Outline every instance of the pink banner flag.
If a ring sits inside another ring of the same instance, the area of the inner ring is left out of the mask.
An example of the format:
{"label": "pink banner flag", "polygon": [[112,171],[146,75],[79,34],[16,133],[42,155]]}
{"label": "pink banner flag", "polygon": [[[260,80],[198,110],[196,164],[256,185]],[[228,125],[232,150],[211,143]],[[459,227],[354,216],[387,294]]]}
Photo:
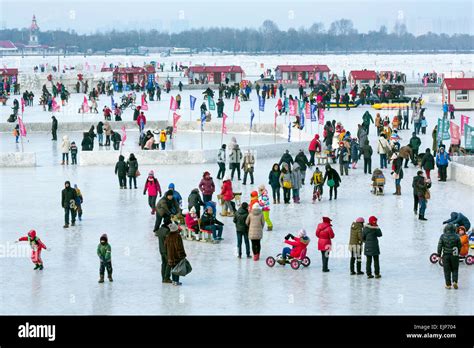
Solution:
{"label": "pink banner flag", "polygon": [[177,133],[177,124],[179,120],[182,117],[179,114],[175,113],[173,115],[173,132],[176,133]]}
{"label": "pink banner flag", "polygon": [[277,120],[278,114],[276,110],[274,113],[274,128],[276,129],[277,124]]}
{"label": "pink banner flag", "polygon": [[22,120],[22,117],[20,116],[18,116],[18,120],[20,132],[20,134],[22,137],[26,137],[27,134],[25,126]]}
{"label": "pink banner flag", "polygon": [[289,108],[290,116],[295,116],[297,113],[297,103],[294,99],[293,101],[289,100]]}
{"label": "pink banner flag", "polygon": [[52,108],[53,112],[56,112],[60,110],[60,106],[57,103],[55,99],[55,97],[53,97],[52,102]]}
{"label": "pink banner flag", "polygon": [[461,115],[461,134],[464,134],[464,128],[465,124],[469,124],[470,117],[463,115]]}
{"label": "pink banner flag", "polygon": [[223,115],[222,128],[221,133],[223,134],[227,134],[227,130],[226,121],[228,117],[224,112]]}
{"label": "pink banner flag", "polygon": [[450,125],[449,129],[451,137],[451,144],[460,144],[461,140],[459,139],[461,138],[460,127],[454,123],[455,122],[450,121]]}
{"label": "pink banner flag", "polygon": [[145,100],[145,94],[142,94],[141,99],[141,110],[146,111],[148,110],[148,105]]}
{"label": "pink banner flag", "polygon": [[427,87],[427,83],[428,77],[425,76],[423,80],[424,82],[424,87]]}
{"label": "pink banner flag", "polygon": [[319,123],[320,125],[324,125],[324,108],[320,108],[319,111]]}
{"label": "pink banner flag", "polygon": [[236,95],[234,106],[234,112],[236,112],[240,111],[240,102],[238,97]]}
{"label": "pink banner flag", "polygon": [[306,119],[310,119],[311,115],[310,110],[310,106],[309,102],[306,102],[305,105],[305,117]]}
{"label": "pink banner flag", "polygon": [[121,129],[122,131],[122,139],[121,144],[123,145],[127,138],[126,129],[124,125],[123,125]]}
{"label": "pink banner flag", "polygon": [[24,113],[25,105],[25,101],[22,97],[21,100],[21,108],[22,114]]}
{"label": "pink banner flag", "polygon": [[89,112],[90,110],[88,103],[87,98],[88,97],[84,96],[82,107],[82,112],[85,113]]}
{"label": "pink banner flag", "polygon": [[172,96],[171,95],[170,104],[170,110],[175,111],[177,110],[177,103],[174,97]]}

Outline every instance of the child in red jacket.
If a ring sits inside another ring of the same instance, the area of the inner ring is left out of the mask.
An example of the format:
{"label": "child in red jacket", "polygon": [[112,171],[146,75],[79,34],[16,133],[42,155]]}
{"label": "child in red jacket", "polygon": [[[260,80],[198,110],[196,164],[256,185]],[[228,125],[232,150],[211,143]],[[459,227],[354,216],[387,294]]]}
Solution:
{"label": "child in red jacket", "polygon": [[276,261],[281,265],[285,265],[288,255],[294,258],[299,258],[303,251],[306,251],[308,245],[310,241],[309,236],[308,238],[304,229],[298,230],[298,237],[293,236],[292,234],[288,234],[285,238],[285,243],[293,246],[291,249],[288,247],[283,248],[282,253],[282,258]]}
{"label": "child in red jacket", "polygon": [[199,240],[199,225],[198,216],[197,216],[195,207],[193,206],[190,210],[185,216],[185,224],[189,231],[195,234],[196,240]]}
{"label": "child in red jacket", "polygon": [[22,237],[17,241],[14,242],[17,243],[20,241],[27,241],[29,242],[32,249],[31,259],[34,264],[36,265],[34,269],[35,270],[39,269],[40,271],[44,268],[42,259],[41,258],[41,253],[42,249],[47,249],[47,248],[36,235],[36,231],[34,230],[30,230],[27,236]]}
{"label": "child in red jacket", "polygon": [[224,216],[232,217],[234,214],[234,210],[231,202],[234,198],[232,184],[231,180],[229,176],[225,176],[227,177],[224,179],[221,191],[221,195],[224,202],[223,207],[223,209],[221,215]]}

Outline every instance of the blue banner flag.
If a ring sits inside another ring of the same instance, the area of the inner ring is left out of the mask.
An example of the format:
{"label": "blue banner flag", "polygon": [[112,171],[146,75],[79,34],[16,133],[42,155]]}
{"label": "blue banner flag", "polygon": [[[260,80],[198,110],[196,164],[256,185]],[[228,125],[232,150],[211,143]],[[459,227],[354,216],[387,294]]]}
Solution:
{"label": "blue banner flag", "polygon": [[316,122],[317,120],[316,112],[317,108],[318,107],[314,104],[311,104],[310,109],[311,118],[311,122]]}
{"label": "blue banner flag", "polygon": [[194,109],[197,98],[191,95],[190,96],[190,109],[194,111]]}
{"label": "blue banner flag", "polygon": [[251,111],[250,125],[250,129],[252,129],[253,124],[253,120],[255,116],[255,115],[252,109],[251,109],[250,113]]}
{"label": "blue banner flag", "polygon": [[305,125],[305,116],[304,111],[303,109],[300,113],[300,129],[303,129]]}
{"label": "blue banner flag", "polygon": [[206,121],[206,115],[203,111],[201,114],[201,131],[204,131],[204,124]]}
{"label": "blue banner flag", "polygon": [[288,127],[288,142],[291,142],[291,122],[289,122]]}
{"label": "blue banner flag", "polygon": [[111,96],[111,109],[114,110],[115,110],[115,104],[113,96]]}
{"label": "blue banner flag", "polygon": [[265,103],[265,98],[264,98],[259,95],[259,110],[263,112],[264,111]]}
{"label": "blue banner flag", "polygon": [[289,98],[285,98],[284,103],[284,107],[286,112],[288,112],[289,108]]}

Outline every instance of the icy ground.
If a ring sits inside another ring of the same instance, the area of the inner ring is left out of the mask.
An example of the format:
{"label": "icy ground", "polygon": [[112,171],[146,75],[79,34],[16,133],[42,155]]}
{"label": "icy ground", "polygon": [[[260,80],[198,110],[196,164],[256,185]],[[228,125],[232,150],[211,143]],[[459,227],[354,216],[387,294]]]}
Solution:
{"label": "icy ground", "polygon": [[[112,167],[87,167],[59,166],[60,144],[49,144],[50,135],[45,133],[31,134],[30,141],[43,151],[51,149],[57,152],[57,160],[51,155],[36,168],[10,168],[1,170],[0,231],[0,280],[0,314],[361,314],[473,314],[474,268],[460,264],[460,290],[445,290],[442,267],[429,263],[428,257],[436,248],[443,222],[451,211],[462,211],[474,221],[473,188],[451,181],[444,183],[434,182],[426,215],[428,222],[419,222],[413,213],[411,181],[416,172],[414,166],[404,170],[401,197],[392,196],[394,185],[387,169],[386,195],[376,197],[370,194],[370,179],[360,168],[350,171],[350,178],[344,177],[337,201],[329,201],[326,187],[323,201],[313,205],[310,201],[312,189],[306,185],[301,193],[302,205],[271,205],[271,217],[274,223],[274,232],[264,232],[261,262],[236,258],[235,230],[231,218],[223,218],[225,240],[219,245],[185,241],[185,248],[194,271],[182,280],[184,285],[179,288],[161,283],[158,241],[152,232],[154,217],[150,215],[146,196],[142,195],[144,176],[138,178],[139,190],[120,190]],[[366,219],[371,215],[377,216],[383,233],[380,243],[382,280],[368,279],[364,276],[349,276],[349,259],[346,252],[351,222],[361,215]],[[305,227],[311,239],[308,254],[313,263],[306,269],[295,270],[277,265],[272,270],[263,263],[266,257],[281,252],[285,234],[295,232]],[[172,181],[185,200],[192,188],[197,187],[203,171],[210,170],[216,176],[217,164],[176,166],[139,166],[142,174],[153,168],[164,189]],[[78,184],[84,196],[84,220],[68,230],[62,228],[64,215],[59,201],[65,179]],[[45,269],[41,272],[34,271],[27,247],[24,243],[25,257],[15,257],[12,242],[32,228],[36,229],[40,237],[52,252],[43,251]],[[329,262],[330,273],[321,273],[321,259],[314,232],[323,215],[333,218],[335,235],[334,250]],[[108,233],[111,246],[115,283],[98,284],[98,261],[96,249],[101,233]],[[326,111],[326,119],[339,119],[353,134],[367,106],[347,112],[343,109]],[[271,165],[280,159],[257,158],[255,186],[243,186],[244,201],[261,182],[266,184]],[[442,106],[438,104],[427,103],[428,134],[421,136],[423,149],[431,146],[431,131]],[[26,109],[24,122],[50,122],[50,115],[37,107]],[[169,98],[161,103],[151,103],[147,116],[152,119],[166,119]],[[250,106],[256,110],[256,100],[242,104],[242,111],[236,114],[236,121],[247,122]],[[6,147],[11,151],[14,139],[9,132],[0,134],[2,150]],[[80,121],[80,116],[59,113],[59,122]],[[272,122],[273,108],[268,108],[262,117],[262,122]],[[403,146],[409,141],[411,131],[401,131]],[[375,130],[372,125],[370,136],[371,146],[376,146]],[[9,108],[0,107],[3,121]],[[110,99],[101,97],[99,110]],[[373,168],[378,167],[378,158],[374,153]],[[95,125],[102,116],[90,116]],[[183,102],[186,107],[189,97],[184,92]],[[72,97],[76,102],[82,100],[82,95]],[[123,118],[131,121],[131,110]],[[58,140],[65,133],[58,131]]]}

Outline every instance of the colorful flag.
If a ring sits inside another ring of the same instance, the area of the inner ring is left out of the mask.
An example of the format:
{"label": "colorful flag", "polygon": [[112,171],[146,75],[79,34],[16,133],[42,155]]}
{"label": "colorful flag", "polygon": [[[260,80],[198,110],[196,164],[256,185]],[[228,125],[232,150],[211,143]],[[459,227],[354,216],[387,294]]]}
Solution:
{"label": "colorful flag", "polygon": [[305,105],[305,117],[308,119],[310,119],[311,113],[310,109],[310,105],[309,102],[306,102]]}
{"label": "colorful flag", "polygon": [[449,128],[449,121],[446,119],[445,118],[441,119],[439,117],[438,122],[438,130],[437,137],[438,143],[443,140],[448,140],[450,139]]}
{"label": "colorful flag", "polygon": [[291,142],[291,122],[289,122],[288,125],[288,142]]}
{"label": "colorful flag", "polygon": [[190,110],[194,110],[195,105],[197,98],[191,95],[190,96]]}
{"label": "colorful flag", "polygon": [[204,131],[204,124],[206,121],[206,115],[203,111],[201,114],[201,131]]}
{"label": "colorful flag", "polygon": [[289,104],[289,110],[290,116],[295,116],[296,114],[296,105],[293,100],[292,102],[290,99]]}
{"label": "colorful flag", "polygon": [[22,97],[21,100],[21,105],[22,115],[24,113],[25,103],[25,101]]}
{"label": "colorful flag", "polygon": [[84,96],[82,108],[82,112],[85,113],[89,112],[90,110],[88,103],[87,98],[88,97]]}
{"label": "colorful flag", "polygon": [[451,120],[450,125],[450,129],[449,127],[451,139],[451,144],[460,144],[461,140],[461,138],[460,127],[453,122]]}
{"label": "colorful flag", "polygon": [[311,122],[315,122],[317,121],[316,117],[316,113],[317,107],[315,104],[311,104],[310,109],[311,118]]}
{"label": "colorful flag", "polygon": [[175,113],[173,113],[173,132],[176,133],[177,133],[177,124],[178,122],[181,117],[179,114]]}
{"label": "colorful flag", "polygon": [[175,111],[177,110],[177,103],[174,97],[172,96],[171,95],[170,104],[170,110]]}
{"label": "colorful flag", "polygon": [[464,134],[464,128],[465,124],[469,124],[470,117],[463,115],[461,115],[461,134]]}
{"label": "colorful flag", "polygon": [[122,133],[122,142],[121,140],[122,147],[127,138],[126,129],[124,125],[121,127]]}
{"label": "colorful flag", "polygon": [[208,106],[209,110],[215,110],[215,104],[214,100],[210,97],[212,96],[208,96]]}
{"label": "colorful flag", "polygon": [[304,111],[305,104],[304,106],[304,101],[300,100],[298,100],[298,113],[299,115],[302,111],[303,109]]}
{"label": "colorful flag", "polygon": [[299,124],[300,122],[300,129],[303,129],[305,125],[305,116],[303,110],[301,110]]}
{"label": "colorful flag", "polygon": [[265,106],[265,98],[264,98],[259,95],[259,111],[262,111],[263,113]]}
{"label": "colorful flag", "polygon": [[474,127],[470,126],[467,123],[465,126],[464,138],[465,136],[465,141],[464,145],[465,149],[472,150],[474,149]]}
{"label": "colorful flag", "polygon": [[238,96],[236,96],[235,99],[234,108],[234,112],[236,112],[240,111],[240,102]]}
{"label": "colorful flag", "polygon": [[148,109],[148,105],[145,100],[145,94],[142,94],[141,101],[141,110],[143,111],[147,111]]}
{"label": "colorful flag", "polygon": [[222,128],[221,132],[223,133],[221,134],[227,134],[226,119],[229,117],[224,113],[223,112]]}
{"label": "colorful flag", "polygon": [[250,114],[251,112],[250,123],[250,129],[252,129],[253,124],[253,120],[255,116],[255,115],[252,109],[251,108]]}
{"label": "colorful flag", "polygon": [[20,134],[22,137],[26,137],[27,134],[25,125],[24,124],[22,120],[22,117],[20,116],[18,116],[18,120],[20,132]]}
{"label": "colorful flag", "polygon": [[[111,94],[111,108],[114,112],[115,110],[115,104],[113,96]],[[86,97],[84,97],[85,102],[86,101]]]}
{"label": "colorful flag", "polygon": [[60,110],[60,106],[57,103],[55,99],[55,97],[53,97],[52,102],[52,111],[55,112],[59,111]]}
{"label": "colorful flag", "polygon": [[284,103],[284,107],[287,112],[288,112],[289,108],[289,98],[285,98]]}
{"label": "colorful flag", "polygon": [[324,108],[320,108],[318,109],[319,111],[319,123],[320,125],[324,125]]}

